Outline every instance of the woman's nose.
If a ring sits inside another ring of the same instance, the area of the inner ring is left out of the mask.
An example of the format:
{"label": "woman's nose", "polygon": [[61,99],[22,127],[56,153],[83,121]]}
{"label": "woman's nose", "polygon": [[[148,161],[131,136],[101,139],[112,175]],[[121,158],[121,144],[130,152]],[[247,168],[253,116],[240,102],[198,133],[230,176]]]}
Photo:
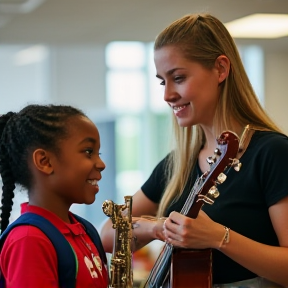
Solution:
{"label": "woman's nose", "polygon": [[169,97],[169,92],[167,87],[165,87],[164,92],[164,101],[168,101]]}
{"label": "woman's nose", "polygon": [[166,85],[164,91],[164,101],[165,101],[169,103],[171,102],[175,102],[179,97],[180,96],[176,93],[177,92],[173,90],[171,86],[170,88],[168,85]]}

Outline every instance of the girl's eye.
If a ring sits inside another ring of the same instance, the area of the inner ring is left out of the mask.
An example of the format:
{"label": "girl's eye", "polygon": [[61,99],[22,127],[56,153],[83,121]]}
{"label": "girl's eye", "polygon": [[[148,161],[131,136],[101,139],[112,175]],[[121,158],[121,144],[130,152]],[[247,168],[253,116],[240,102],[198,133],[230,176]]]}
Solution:
{"label": "girl's eye", "polygon": [[164,80],[160,82],[160,85],[164,86],[165,85],[165,81]]}
{"label": "girl's eye", "polygon": [[93,149],[91,149],[89,148],[85,150],[85,153],[90,156],[93,154]]}

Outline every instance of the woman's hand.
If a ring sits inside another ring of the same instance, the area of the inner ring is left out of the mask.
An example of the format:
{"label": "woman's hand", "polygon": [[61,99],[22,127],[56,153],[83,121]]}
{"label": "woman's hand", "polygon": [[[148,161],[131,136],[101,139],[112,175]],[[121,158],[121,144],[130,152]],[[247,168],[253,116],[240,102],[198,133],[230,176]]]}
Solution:
{"label": "woman's hand", "polygon": [[200,210],[200,211],[196,219],[193,219],[174,211],[170,213],[169,217],[165,220],[164,227],[165,240],[175,246],[186,248],[202,249],[209,248],[214,248],[218,249],[221,245],[225,232],[222,225],[215,222],[210,219],[204,211]]}
{"label": "woman's hand", "polygon": [[142,216],[144,217],[134,217],[132,218],[133,228],[133,237],[135,246],[133,250],[138,250],[152,241],[157,239],[160,240],[164,241],[165,240],[164,231],[163,225],[166,218],[161,218]]}

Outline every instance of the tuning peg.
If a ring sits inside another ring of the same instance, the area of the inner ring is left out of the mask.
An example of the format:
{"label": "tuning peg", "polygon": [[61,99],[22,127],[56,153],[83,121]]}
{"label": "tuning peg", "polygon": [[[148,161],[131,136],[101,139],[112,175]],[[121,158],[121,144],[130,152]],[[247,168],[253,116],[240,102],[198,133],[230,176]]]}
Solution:
{"label": "tuning peg", "polygon": [[214,199],[216,199],[220,194],[217,188],[215,187],[217,186],[212,186],[209,190],[207,194],[208,195],[204,195],[200,194],[199,193],[198,198],[196,202],[197,202],[201,200],[208,204],[212,205],[214,203]]}
{"label": "tuning peg", "polygon": [[214,154],[220,156],[222,154],[219,148],[217,148],[214,150]]}
{"label": "tuning peg", "polygon": [[234,170],[238,172],[240,169],[242,165],[242,163],[238,160],[240,159],[234,158],[232,161],[232,165],[231,165],[234,169]]}
{"label": "tuning peg", "polygon": [[217,199],[215,198],[219,197],[220,193],[216,187],[217,186],[213,186],[209,189],[208,194],[209,198]]}
{"label": "tuning peg", "polygon": [[227,176],[223,173],[221,172],[218,176],[216,180],[217,185],[218,184],[222,184],[227,178]]}
{"label": "tuning peg", "polygon": [[207,163],[210,165],[214,164],[216,161],[216,157],[214,156],[210,156],[206,158]]}

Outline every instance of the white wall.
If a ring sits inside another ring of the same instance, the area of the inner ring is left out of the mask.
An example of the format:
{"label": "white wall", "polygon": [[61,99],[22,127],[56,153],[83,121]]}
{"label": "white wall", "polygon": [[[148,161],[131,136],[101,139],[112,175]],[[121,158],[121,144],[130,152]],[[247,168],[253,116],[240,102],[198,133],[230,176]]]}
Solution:
{"label": "white wall", "polygon": [[9,111],[18,111],[30,102],[42,102],[47,100],[49,96],[50,83],[48,78],[49,68],[48,70],[49,52],[45,47],[37,46],[39,49],[35,49],[36,46],[18,45],[2,45],[0,48],[0,114],[6,113]]}
{"label": "white wall", "polygon": [[275,53],[269,52],[265,52],[265,107],[269,114],[276,123],[282,128],[284,132],[288,134],[288,52],[280,52]]}
{"label": "white wall", "polygon": [[82,46],[53,46],[50,50],[51,60],[50,64],[51,82],[51,92],[50,99],[54,102],[58,102],[62,104],[68,103],[86,110],[90,108],[100,109],[106,107],[106,101],[105,97],[106,91],[105,86],[105,73],[106,69],[105,62],[105,45],[88,45],[84,45]]}
{"label": "white wall", "polygon": [[94,120],[110,117],[106,110],[106,80],[105,49],[105,45],[52,46],[30,45],[2,45],[0,49],[0,115],[11,111],[18,111],[29,103],[50,103],[67,104],[72,105],[84,110],[87,114],[91,115]]}

